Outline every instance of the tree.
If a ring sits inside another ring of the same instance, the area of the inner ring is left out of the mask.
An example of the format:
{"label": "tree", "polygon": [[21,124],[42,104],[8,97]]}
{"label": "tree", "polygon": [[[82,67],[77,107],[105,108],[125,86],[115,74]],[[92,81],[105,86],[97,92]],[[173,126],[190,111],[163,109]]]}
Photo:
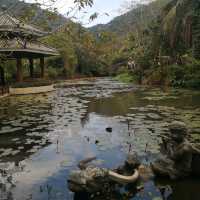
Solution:
{"label": "tree", "polygon": [[172,0],[165,8],[163,11],[162,15],[161,24],[161,28],[162,38],[160,38],[166,42],[164,43],[163,44],[164,48],[162,49],[168,49],[167,53],[172,56],[176,56],[178,54],[183,54],[190,48],[195,48],[195,43],[194,45],[195,38],[194,31],[197,27],[199,23],[198,13],[199,9],[199,2],[195,0]]}

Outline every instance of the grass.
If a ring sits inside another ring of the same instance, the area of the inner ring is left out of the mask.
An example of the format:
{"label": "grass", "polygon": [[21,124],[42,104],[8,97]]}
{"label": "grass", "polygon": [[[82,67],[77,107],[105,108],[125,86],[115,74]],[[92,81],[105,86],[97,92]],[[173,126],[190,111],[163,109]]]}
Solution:
{"label": "grass", "polygon": [[129,74],[128,72],[124,72],[126,73],[122,73],[116,76],[115,79],[121,81],[125,83],[130,83],[134,82],[134,76]]}

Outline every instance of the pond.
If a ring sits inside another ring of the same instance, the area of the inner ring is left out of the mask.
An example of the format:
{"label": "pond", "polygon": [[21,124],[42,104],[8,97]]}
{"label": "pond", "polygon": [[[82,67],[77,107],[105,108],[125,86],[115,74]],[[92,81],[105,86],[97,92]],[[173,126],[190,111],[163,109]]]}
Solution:
{"label": "pond", "polygon": [[[157,88],[149,88],[123,84],[110,78],[100,78],[93,80],[88,80],[71,83],[68,82],[57,85],[56,91],[46,94],[19,96],[8,97],[0,100],[0,200],[26,200],[30,199],[37,200],[63,200],[84,199],[84,197],[74,197],[74,194],[68,190],[67,183],[67,178],[70,171],[76,168],[79,161],[88,157],[95,156],[99,159],[94,163],[98,166],[110,168],[115,168],[122,164],[128,153],[134,152],[138,153],[143,163],[149,163],[159,156],[161,140],[161,137],[168,133],[168,124],[175,120],[180,120],[185,122],[190,129],[191,141],[196,143],[200,143],[200,91],[195,91],[171,89],[164,92]],[[194,179],[190,180],[171,182],[163,180],[154,182],[152,181],[145,183],[144,190],[132,195],[126,196],[128,192],[126,188],[121,192],[121,196],[117,199],[146,200],[158,200],[162,199],[185,200],[199,200],[200,193],[199,189],[200,181]],[[160,190],[161,186],[168,188],[164,193]],[[107,127],[112,127],[112,132],[105,131]]]}

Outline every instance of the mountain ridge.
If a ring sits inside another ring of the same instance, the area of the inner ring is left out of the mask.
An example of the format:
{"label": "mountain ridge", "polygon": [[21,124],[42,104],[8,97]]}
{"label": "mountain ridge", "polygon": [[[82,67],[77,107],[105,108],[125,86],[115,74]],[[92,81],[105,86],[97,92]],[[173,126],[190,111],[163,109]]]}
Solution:
{"label": "mountain ridge", "polygon": [[112,20],[106,24],[98,24],[94,26],[89,28],[89,29],[92,33],[96,34],[99,32],[105,31],[112,32],[116,33],[118,35],[122,35],[126,34],[126,33],[134,30],[139,24],[145,23],[147,24],[143,24],[144,26],[145,27],[154,20],[157,20],[157,16],[161,14],[161,10],[172,0],[156,0],[146,5],[141,5],[136,8],[134,8],[127,12],[121,15],[116,17]]}
{"label": "mountain ridge", "polygon": [[55,29],[69,20],[60,14],[52,12],[41,8],[40,7],[38,4],[34,3],[27,3],[23,1],[15,0],[0,0],[0,5],[1,3],[0,10],[1,11],[3,11],[5,8],[3,8],[5,5],[7,11],[13,16],[24,21],[25,22],[35,25],[40,26],[44,29],[50,31],[51,29]]}

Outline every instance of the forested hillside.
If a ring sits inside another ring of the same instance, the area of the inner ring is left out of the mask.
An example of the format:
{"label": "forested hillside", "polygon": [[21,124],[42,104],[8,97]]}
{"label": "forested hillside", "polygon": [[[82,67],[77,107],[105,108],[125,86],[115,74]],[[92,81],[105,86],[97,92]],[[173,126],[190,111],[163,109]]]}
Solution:
{"label": "forested hillside", "polygon": [[29,4],[22,1],[16,0],[0,0],[0,6],[1,4],[0,10],[2,10],[2,6],[6,6],[7,11],[16,17],[26,22],[40,26],[42,26],[43,29],[50,30],[54,29],[65,22],[66,20],[66,18],[61,15],[60,14],[51,12],[40,8],[40,5],[35,3],[33,4]]}
{"label": "forested hillside", "polygon": [[125,35],[130,32],[140,27],[148,27],[149,24],[153,21],[157,19],[157,16],[161,14],[162,9],[166,4],[170,2],[170,0],[158,0],[160,1],[155,1],[146,5],[140,5],[135,8],[130,8],[131,10],[126,13],[122,15],[117,17],[107,24],[102,24],[94,26],[90,28],[90,31],[97,33],[100,31],[107,31],[115,33],[118,35]]}

